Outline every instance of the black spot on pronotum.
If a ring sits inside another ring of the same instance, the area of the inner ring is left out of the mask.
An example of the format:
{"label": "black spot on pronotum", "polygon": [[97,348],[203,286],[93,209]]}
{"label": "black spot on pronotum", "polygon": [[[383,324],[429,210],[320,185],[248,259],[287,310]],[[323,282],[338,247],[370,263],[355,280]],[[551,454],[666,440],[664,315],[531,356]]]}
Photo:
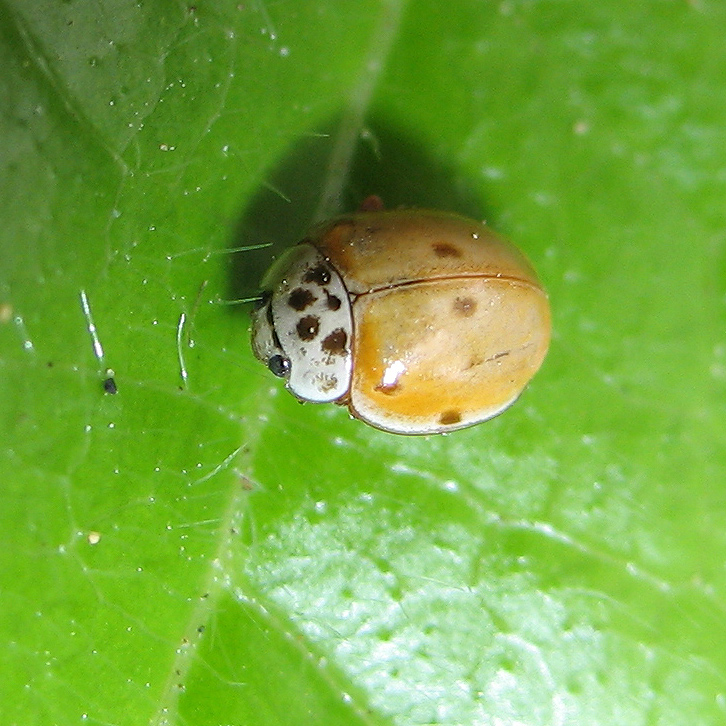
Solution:
{"label": "black spot on pronotum", "polygon": [[475,313],[477,306],[476,300],[470,297],[458,297],[454,300],[453,309],[456,314],[462,317],[470,317]]}
{"label": "black spot on pronotum", "polygon": [[327,393],[335,389],[338,385],[338,378],[334,374],[329,376],[325,376],[320,382],[320,388],[323,392]]}
{"label": "black spot on pronotum", "polygon": [[456,410],[450,410],[442,413],[439,418],[439,424],[447,426],[454,425],[461,422],[462,416],[460,411]]}
{"label": "black spot on pronotum", "polygon": [[281,355],[274,355],[267,362],[268,369],[276,376],[281,378],[287,376],[290,370],[290,360]]}
{"label": "black spot on pronotum", "polygon": [[323,351],[331,355],[345,355],[347,351],[346,349],[347,343],[347,333],[341,328],[337,328],[328,335],[325,338],[322,342],[321,347]]}
{"label": "black spot on pronotum", "polygon": [[288,305],[293,309],[297,311],[303,311],[317,300],[317,299],[310,290],[303,288],[297,288],[292,290],[288,297]]}
{"label": "black spot on pronotum", "polygon": [[105,392],[112,395],[116,394],[118,391],[116,383],[114,377],[107,377],[103,382],[103,387]]}
{"label": "black spot on pronotum", "polygon": [[337,296],[331,294],[326,291],[326,295],[327,297],[326,302],[328,309],[332,311],[336,311],[340,309],[342,303],[341,299]]}
{"label": "black spot on pronotum", "polygon": [[322,287],[330,283],[331,279],[331,273],[328,267],[324,265],[317,265],[316,267],[312,268],[306,272],[303,278],[304,282],[310,283],[314,283]]}
{"label": "black spot on pronotum", "polygon": [[457,258],[462,256],[461,250],[450,243],[441,242],[432,244],[432,248],[436,256],[444,258],[449,257]]}
{"label": "black spot on pronotum", "polygon": [[308,315],[300,319],[296,326],[297,333],[300,339],[307,342],[314,340],[319,331],[320,322],[318,317],[313,315]]}

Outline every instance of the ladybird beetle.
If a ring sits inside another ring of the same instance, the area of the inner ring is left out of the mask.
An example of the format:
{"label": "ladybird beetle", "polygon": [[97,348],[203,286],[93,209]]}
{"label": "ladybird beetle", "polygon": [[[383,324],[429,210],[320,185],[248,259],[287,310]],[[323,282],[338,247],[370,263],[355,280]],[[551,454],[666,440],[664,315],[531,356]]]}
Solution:
{"label": "ladybird beetle", "polygon": [[346,404],[352,415],[383,431],[401,434],[444,433],[483,422],[510,407],[539,368],[547,352],[550,336],[549,301],[531,265],[516,248],[479,222],[446,212],[403,209],[392,211],[361,211],[321,223],[275,262],[262,280],[262,298],[253,314],[252,343],[255,355],[276,375],[286,379],[286,387],[301,401]]}

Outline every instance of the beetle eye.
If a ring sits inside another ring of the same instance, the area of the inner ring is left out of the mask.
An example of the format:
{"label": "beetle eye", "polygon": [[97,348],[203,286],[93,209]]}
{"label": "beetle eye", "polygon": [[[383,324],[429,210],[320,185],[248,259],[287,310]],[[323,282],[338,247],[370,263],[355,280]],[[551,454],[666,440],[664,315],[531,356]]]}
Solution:
{"label": "beetle eye", "polygon": [[270,371],[277,377],[285,377],[289,374],[291,366],[289,359],[281,355],[274,355],[268,360],[267,365]]}

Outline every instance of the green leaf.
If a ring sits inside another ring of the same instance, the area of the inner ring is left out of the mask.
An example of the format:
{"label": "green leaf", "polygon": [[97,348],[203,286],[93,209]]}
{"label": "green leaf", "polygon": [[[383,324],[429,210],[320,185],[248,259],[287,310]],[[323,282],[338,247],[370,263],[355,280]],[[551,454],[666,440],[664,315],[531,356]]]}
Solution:
{"label": "green leaf", "polygon": [[[0,175],[0,642],[0,720],[5,724],[626,724],[723,723],[726,713],[726,494],[726,260],[725,251],[726,69],[721,50],[726,8],[714,0],[638,3],[508,0],[499,3],[384,0],[173,4],[125,0],[9,1],[0,8]],[[540,273],[552,301],[555,334],[547,363],[515,407],[490,423],[444,437],[401,438],[368,428],[337,406],[300,406],[250,355],[248,307],[223,303],[250,296],[271,258],[304,234],[312,219],[353,205],[372,192],[390,205],[434,206],[481,217],[522,246]]]}

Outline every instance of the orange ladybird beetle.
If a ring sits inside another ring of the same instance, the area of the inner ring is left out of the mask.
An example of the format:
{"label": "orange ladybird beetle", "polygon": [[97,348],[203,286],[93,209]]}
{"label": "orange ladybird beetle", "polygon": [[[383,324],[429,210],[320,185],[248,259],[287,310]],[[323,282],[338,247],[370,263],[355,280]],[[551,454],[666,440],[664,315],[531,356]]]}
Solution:
{"label": "orange ladybird beetle", "polygon": [[334,402],[347,405],[352,415],[377,428],[396,434],[429,434],[449,432],[483,422],[510,407],[540,367],[548,349],[551,323],[548,299],[534,271],[522,253],[483,224],[455,214],[415,209],[388,211],[373,208],[323,222],[275,262],[262,280],[263,297],[253,315],[252,343],[255,355],[276,375],[285,379],[287,388],[302,402]]}

